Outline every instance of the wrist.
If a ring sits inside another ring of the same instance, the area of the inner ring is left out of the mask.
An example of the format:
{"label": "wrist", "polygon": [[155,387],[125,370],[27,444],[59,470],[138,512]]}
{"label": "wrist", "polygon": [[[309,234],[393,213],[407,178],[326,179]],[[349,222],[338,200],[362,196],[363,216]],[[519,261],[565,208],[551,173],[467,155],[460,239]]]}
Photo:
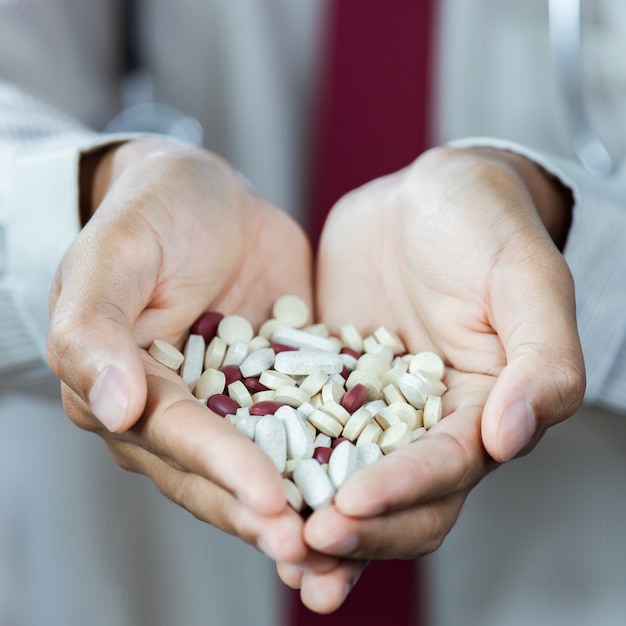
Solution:
{"label": "wrist", "polygon": [[520,179],[530,194],[539,216],[556,246],[562,251],[565,245],[571,224],[574,201],[572,191],[559,180],[533,161],[516,153],[501,149],[484,147],[486,148],[470,148],[475,152],[493,159],[509,167]]}
{"label": "wrist", "polygon": [[150,157],[184,151],[195,150],[195,148],[176,142],[158,139],[138,139],[109,144],[83,154],[80,161],[79,180],[79,196],[81,225],[85,225],[101,203],[110,188],[126,169],[135,163]]}

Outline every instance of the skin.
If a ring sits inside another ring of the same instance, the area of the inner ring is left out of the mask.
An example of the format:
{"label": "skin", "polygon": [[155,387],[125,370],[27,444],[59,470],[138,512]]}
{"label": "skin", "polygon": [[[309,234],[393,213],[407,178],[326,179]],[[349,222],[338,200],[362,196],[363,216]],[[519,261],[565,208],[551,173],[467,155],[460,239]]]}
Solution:
{"label": "skin", "polygon": [[[51,322],[48,349],[51,366],[63,382],[65,410],[77,426],[99,433],[121,467],[148,475],[165,495],[205,521],[244,538],[274,559],[283,582],[301,590],[302,601],[315,612],[330,613],[342,603],[370,559],[411,558],[434,551],[450,531],[470,490],[499,464],[531,450],[546,429],[574,413],[584,392],[584,368],[576,328],[573,281],[559,250],[568,234],[570,199],[564,189],[523,158],[493,150],[434,149],[405,169],[350,193],[333,209],[322,236],[316,269],[315,302],[310,252],[305,237],[292,220],[248,190],[224,162],[204,151],[153,142],[132,142],[99,155],[88,177],[87,215],[98,208],[59,267],[51,297]],[[179,379],[144,354],[155,336],[180,346],[195,317],[208,308],[246,315],[256,326],[268,316],[272,302],[282,293],[301,294],[333,331],[349,321],[366,333],[383,324],[401,334],[409,351],[435,350],[447,361],[444,420],[419,440],[353,475],[339,490],[333,505],[315,512],[305,523],[287,507],[278,473],[260,449],[194,400]]]}
{"label": "skin", "polygon": [[275,298],[284,293],[294,293],[312,303],[309,244],[299,227],[284,213],[249,190],[229,165],[210,153],[167,142],[145,141],[125,144],[100,155],[87,197],[94,213],[62,261],[55,278],[50,297],[51,320],[47,350],[51,367],[61,380],[65,409],[76,426],[100,434],[120,467],[147,475],[166,496],[200,519],[239,536],[276,559],[300,562],[308,554],[302,538],[302,521],[286,504],[282,482],[270,460],[261,450],[222,419],[198,403],[178,377],[146,355],[153,338],[160,338],[180,347],[194,320],[206,309],[244,315],[257,325],[268,316]]}
{"label": "skin", "polygon": [[576,328],[573,278],[554,242],[564,243],[569,221],[567,193],[536,167],[518,156],[490,150],[461,150],[442,148],[430,151],[405,170],[373,182],[343,198],[330,215],[321,240],[317,278],[318,316],[336,331],[347,321],[369,333],[381,324],[400,332],[410,351],[433,350],[445,359],[447,392],[443,398],[443,420],[420,439],[352,475],[336,494],[334,504],[317,511],[307,520],[304,531],[307,544],[318,551],[343,559],[331,574],[278,566],[285,583],[301,588],[302,600],[312,609],[323,613],[335,610],[370,559],[413,558],[437,550],[452,527],[470,490],[498,464],[530,451],[548,428],[573,414],[582,400],[586,378]]}

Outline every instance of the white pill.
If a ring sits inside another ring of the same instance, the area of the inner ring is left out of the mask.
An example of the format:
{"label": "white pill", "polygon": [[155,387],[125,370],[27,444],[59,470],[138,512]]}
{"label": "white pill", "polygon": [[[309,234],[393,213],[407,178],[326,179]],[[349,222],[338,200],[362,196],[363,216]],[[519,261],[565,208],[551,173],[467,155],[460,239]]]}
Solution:
{"label": "white pill", "polygon": [[366,444],[357,446],[357,468],[360,468],[370,464],[380,459],[383,455],[379,446],[375,443],[368,443]]}
{"label": "white pill", "polygon": [[275,392],[274,397],[274,401],[283,403],[295,408],[298,408],[301,404],[308,403],[310,399],[310,396],[300,388],[293,386],[286,385],[279,388]]}
{"label": "white pill", "polygon": [[355,443],[356,446],[359,447],[373,443],[377,443],[383,431],[382,427],[375,421],[370,421],[365,427],[359,435]]}
{"label": "white pill", "polygon": [[279,472],[284,472],[287,458],[286,439],[286,433],[285,428],[281,420],[272,415],[268,415],[261,417],[256,426],[255,433],[255,441],[273,461]]}
{"label": "white pill", "polygon": [[353,324],[344,324],[340,330],[340,336],[343,342],[346,346],[359,353],[363,351],[363,337]]}
{"label": "white pill", "polygon": [[285,494],[287,502],[296,512],[301,512],[304,507],[304,500],[300,491],[293,481],[287,478],[283,478],[283,482],[285,489]]}
{"label": "white pill", "polygon": [[385,430],[389,428],[395,424],[402,422],[402,421],[398,414],[389,407],[384,407],[386,408],[376,414],[375,417],[376,422]]}
{"label": "white pill", "polygon": [[272,337],[277,328],[284,327],[284,324],[281,322],[273,318],[270,318],[263,323],[259,329],[258,335],[264,338],[269,342],[272,341]]}
{"label": "white pill", "polygon": [[322,323],[318,323],[312,325],[306,326],[303,330],[308,333],[318,336],[328,338],[330,334],[326,325]]}
{"label": "white pill", "polygon": [[273,366],[275,355],[274,351],[271,347],[267,347],[249,353],[241,363],[239,366],[241,373],[244,378],[259,376],[264,370],[268,370]]}
{"label": "white pill", "polygon": [[339,354],[318,350],[294,350],[280,352],[276,355],[274,363],[274,369],[279,372],[290,375],[303,376],[309,375],[320,370],[329,375],[340,373],[344,367]]}
{"label": "white pill", "polygon": [[270,342],[264,336],[258,335],[251,339],[248,343],[248,350],[249,354],[258,350],[270,347]]}
{"label": "white pill", "polygon": [[289,385],[296,386],[296,380],[286,374],[272,370],[265,370],[260,374],[259,381],[260,383],[269,389],[274,391],[283,386]]}
{"label": "white pill", "polygon": [[363,384],[368,390],[368,400],[372,401],[378,399],[382,391],[382,384],[379,378],[374,374],[366,370],[358,370],[358,369],[351,372],[347,380],[345,385],[348,390],[355,386],[357,384]]}
{"label": "white pill", "polygon": [[316,436],[314,440],[314,448],[320,447],[329,448],[331,447],[332,441],[331,437],[325,434],[320,432]]}
{"label": "white pill", "polygon": [[381,357],[387,362],[390,367],[394,357],[394,353],[390,347],[377,343],[370,346],[367,352],[369,354]]}
{"label": "white pill", "polygon": [[218,369],[222,366],[227,347],[227,343],[216,335],[209,343],[206,350],[204,365],[205,370],[211,368]]}
{"label": "white pill", "polygon": [[300,405],[297,409],[298,413],[304,418],[306,418],[310,415],[315,411],[315,407],[309,402],[305,402]]}
{"label": "white pill", "polygon": [[406,402],[406,400],[399,389],[395,384],[388,384],[382,388],[382,393],[383,397],[388,404],[391,404],[397,402]]}
{"label": "white pill", "polygon": [[308,375],[300,384],[300,388],[307,393],[311,398],[321,390],[330,377],[320,369],[318,370]]}
{"label": "white pill", "polygon": [[423,412],[423,424],[426,429],[429,429],[440,421],[442,417],[442,399],[438,396],[429,396],[426,400]]}
{"label": "white pill", "polygon": [[257,392],[252,395],[253,404],[264,401],[270,401],[274,399],[275,391],[270,389],[271,390]]}
{"label": "white pill", "polygon": [[304,350],[313,350],[324,351],[338,354],[340,351],[340,345],[331,338],[320,337],[306,332],[302,330],[283,326],[276,329],[272,336],[272,341],[278,343]]}
{"label": "white pill", "polygon": [[363,407],[361,407],[354,413],[345,425],[341,434],[352,441],[355,441],[368,423],[372,421],[373,417],[370,411]]}
{"label": "white pill", "polygon": [[330,400],[321,404],[320,410],[330,415],[339,422],[343,425],[345,425],[351,416],[350,412],[345,409],[340,403]]}
{"label": "white pill", "polygon": [[314,444],[304,420],[291,406],[283,406],[275,411],[275,417],[282,421],[285,429],[287,450],[287,459],[303,459],[312,457],[314,450]]}
{"label": "white pill", "polygon": [[293,472],[293,479],[300,491],[305,502],[314,510],[331,503],[335,490],[327,474],[321,465],[315,459],[307,459],[300,462]]}
{"label": "white pill", "polygon": [[350,354],[346,353],[342,353],[340,354],[344,367],[351,371],[355,369],[358,361],[359,360]]}
{"label": "white pill", "polygon": [[387,408],[392,411],[413,430],[422,425],[422,413],[416,409],[412,405],[405,402],[393,402]]}
{"label": "white pill", "polygon": [[249,407],[241,407],[237,409],[236,414],[237,417],[241,418],[250,416],[250,411]]}
{"label": "white pill", "polygon": [[186,342],[184,350],[184,361],[180,372],[180,376],[190,387],[194,386],[201,376],[203,371],[205,351],[205,342],[202,335],[190,334]]}
{"label": "white pill", "polygon": [[307,417],[307,420],[314,425],[317,430],[331,437],[337,437],[342,433],[343,426],[340,422],[328,414],[318,409],[316,409],[312,414]]}
{"label": "white pill", "polygon": [[247,435],[251,440],[255,440],[255,433],[257,425],[261,418],[260,416],[249,415],[247,416],[240,417],[236,423],[237,429]]}
{"label": "white pill", "polygon": [[363,352],[368,353],[372,353],[370,352],[376,351],[377,347],[380,345],[376,339],[373,335],[368,335],[363,340]]}
{"label": "white pill", "polygon": [[445,365],[440,356],[433,352],[428,351],[424,351],[413,355],[409,363],[409,373],[414,374],[419,372],[423,372],[437,379],[442,379],[445,371]]}
{"label": "white pill", "polygon": [[366,402],[363,406],[375,417],[378,413],[387,408],[387,403],[381,399]]}
{"label": "white pill", "polygon": [[384,431],[378,441],[378,445],[385,455],[410,443],[412,439],[412,433],[407,424],[401,421]]}
{"label": "white pill", "polygon": [[357,468],[357,449],[353,443],[349,441],[341,441],[333,450],[328,463],[328,474],[332,484],[337,490],[344,482]]}
{"label": "white pill", "polygon": [[424,385],[422,380],[411,374],[405,373],[399,378],[399,387],[401,392],[408,402],[418,409],[423,409],[426,399],[424,392]]}
{"label": "white pill", "polygon": [[242,316],[236,315],[228,315],[223,318],[218,325],[217,330],[217,335],[229,345],[238,340],[247,343],[254,337],[254,331],[249,321]]}
{"label": "white pill", "polygon": [[424,427],[419,427],[412,431],[412,441],[415,441],[427,432],[427,429]]}
{"label": "white pill", "polygon": [[375,330],[374,329],[373,335],[379,343],[390,348],[394,354],[401,354],[406,352],[406,348],[403,342],[395,332],[389,330],[383,326],[381,326]]}
{"label": "white pill", "polygon": [[341,402],[345,393],[344,383],[340,383],[334,380],[331,380],[322,387],[321,394],[322,398],[322,402],[325,403],[333,401],[337,403]]}
{"label": "white pill", "polygon": [[273,317],[281,322],[286,326],[297,328],[303,327],[308,321],[310,313],[308,304],[300,297],[293,295],[285,295],[278,298],[275,302],[273,308]]}
{"label": "white pill", "polygon": [[204,371],[195,386],[194,393],[197,398],[206,400],[213,395],[223,393],[226,383],[226,378],[224,373],[217,369],[213,368],[209,368]]}
{"label": "white pill", "polygon": [[282,477],[292,478],[293,472],[297,466],[301,461],[300,459],[287,459],[285,469],[282,473]]}
{"label": "white pill", "polygon": [[379,378],[390,368],[390,362],[384,357],[378,354],[366,353],[359,358],[357,362],[356,370],[364,370],[372,373]]}
{"label": "white pill", "polygon": [[251,394],[242,381],[238,380],[228,385],[228,395],[234,400],[242,407],[249,407],[253,404],[253,400]]}
{"label": "white pill", "polygon": [[229,346],[236,341],[245,341],[247,344],[254,336],[254,329],[248,320],[240,315],[228,315],[217,325],[217,336],[225,341]]}
{"label": "white pill", "polygon": [[184,361],[184,355],[176,348],[172,345],[164,341],[155,338],[148,350],[149,354],[156,360],[170,369],[177,371]]}
{"label": "white pill", "polygon": [[247,342],[237,339],[228,346],[222,363],[222,367],[230,365],[240,365],[246,357],[248,353],[248,346]]}

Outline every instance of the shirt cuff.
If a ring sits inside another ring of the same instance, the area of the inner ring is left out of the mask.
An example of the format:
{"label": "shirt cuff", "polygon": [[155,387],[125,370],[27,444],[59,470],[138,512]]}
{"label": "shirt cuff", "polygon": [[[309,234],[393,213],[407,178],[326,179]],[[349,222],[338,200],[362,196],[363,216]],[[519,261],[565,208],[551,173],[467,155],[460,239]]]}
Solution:
{"label": "shirt cuff", "polygon": [[0,344],[3,348],[0,358],[0,368],[14,367],[45,358],[45,347],[49,322],[48,302],[50,286],[60,260],[80,230],[79,213],[79,166],[81,155],[93,149],[131,139],[137,135],[101,135],[90,133],[78,133],[39,142],[36,148],[29,146],[28,151],[18,152],[11,165],[10,178],[2,194],[6,221],[4,232],[5,259],[2,263],[4,272],[0,272]]}

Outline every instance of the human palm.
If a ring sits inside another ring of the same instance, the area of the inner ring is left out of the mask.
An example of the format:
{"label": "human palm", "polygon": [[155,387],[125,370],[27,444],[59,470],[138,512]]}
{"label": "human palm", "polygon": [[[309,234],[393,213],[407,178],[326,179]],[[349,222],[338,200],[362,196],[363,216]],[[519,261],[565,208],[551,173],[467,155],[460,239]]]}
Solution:
{"label": "human palm", "polygon": [[278,558],[301,559],[306,552],[301,539],[301,520],[286,505],[282,483],[270,460],[244,436],[195,400],[180,378],[147,356],[146,349],[156,337],[181,347],[194,320],[207,309],[244,315],[256,324],[267,316],[275,299],[283,293],[296,293],[311,303],[310,254],[308,244],[299,227],[281,211],[249,190],[230,167],[205,151],[146,145],[128,145],[133,157],[113,178],[98,208],[65,257],[57,273],[51,296],[51,322],[48,347],[50,364],[63,381],[64,404],[69,416],[79,427],[99,433],[120,466],[149,476],[163,493],[201,519],[240,536]]}
{"label": "human palm", "polygon": [[[312,605],[323,587],[330,606],[341,599],[342,584],[353,584],[369,558],[410,558],[436,550],[452,527],[470,490],[497,464],[531,448],[547,427],[570,415],[581,401],[584,378],[575,322],[573,287],[568,269],[541,222],[528,192],[509,168],[454,149],[438,149],[427,153],[405,170],[373,182],[347,196],[333,209],[323,232],[318,259],[316,291],[318,314],[334,331],[349,321],[368,334],[381,324],[399,333],[410,351],[433,350],[445,358],[447,391],[443,398],[444,419],[420,439],[351,476],[337,493],[333,506],[315,512],[305,524],[305,539],[312,548],[344,559],[331,577],[305,573],[297,581]],[[284,566],[284,579],[296,575]]]}

